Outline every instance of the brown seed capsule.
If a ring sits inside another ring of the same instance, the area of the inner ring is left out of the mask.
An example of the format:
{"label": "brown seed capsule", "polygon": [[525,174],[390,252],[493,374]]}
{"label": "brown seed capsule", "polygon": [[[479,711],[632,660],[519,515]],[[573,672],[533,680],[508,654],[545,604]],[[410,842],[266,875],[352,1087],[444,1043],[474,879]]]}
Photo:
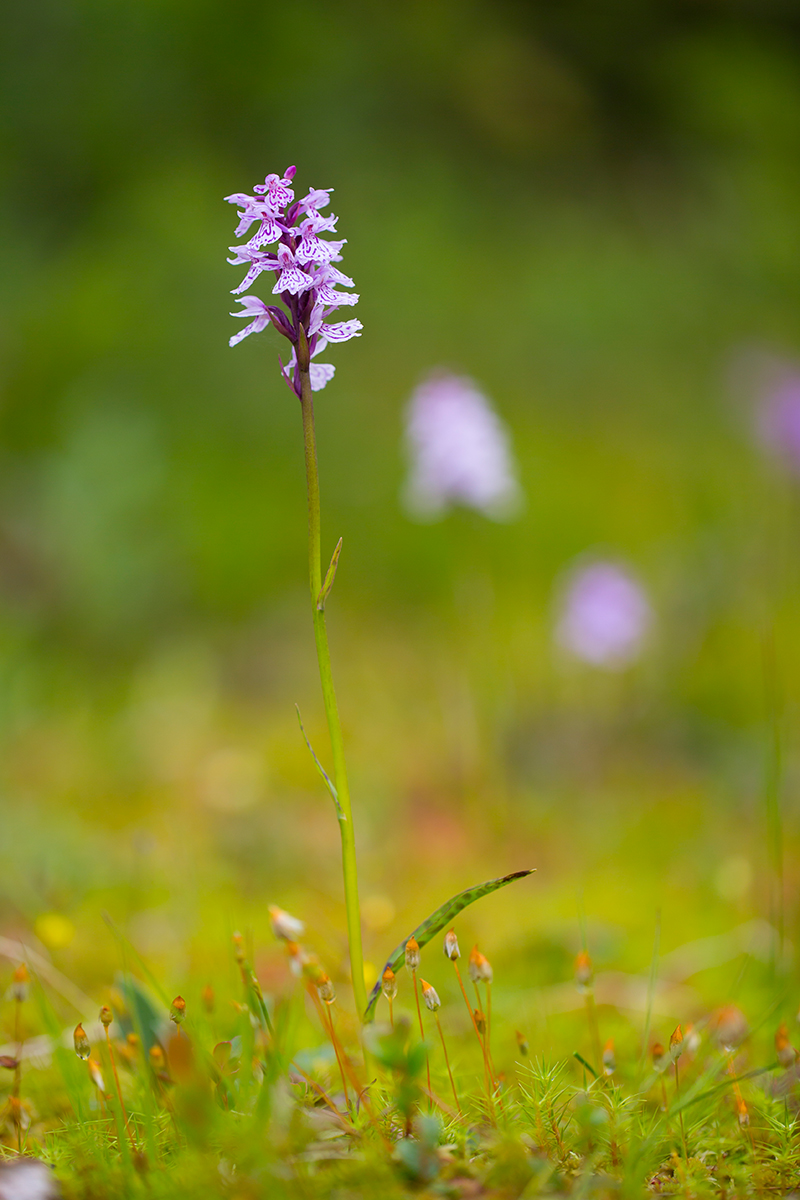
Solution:
{"label": "brown seed capsule", "polygon": [[81,1022],[75,1027],[74,1034],[74,1046],[76,1054],[80,1059],[85,1060],[89,1059],[91,1051],[90,1043]]}
{"label": "brown seed capsule", "polygon": [[127,1045],[132,1049],[137,1049],[140,1043],[140,1040],[138,1036],[135,1032],[129,1032],[126,1039]]}
{"label": "brown seed capsule", "polygon": [[522,1057],[527,1057],[529,1053],[529,1044],[527,1039],[524,1034],[517,1030],[516,1034],[516,1038],[519,1052]]}
{"label": "brown seed capsule", "polygon": [[11,998],[17,1002],[23,1002],[27,999],[29,987],[29,975],[26,964],[22,961],[15,970],[12,979],[10,994]]}
{"label": "brown seed capsule", "polygon": [[678,1024],[670,1037],[669,1048],[670,1051],[676,1050],[674,1057],[676,1059],[683,1053],[683,1043],[684,1039],[680,1024]]}
{"label": "brown seed capsule", "polygon": [[420,980],[424,1000],[426,1005],[431,1012],[436,1012],[441,1006],[441,1001],[434,987],[423,979]]}
{"label": "brown seed capsule", "polygon": [[276,906],[272,904],[269,908],[270,920],[273,933],[276,938],[289,941],[294,941],[305,932],[305,926],[303,922]]}
{"label": "brown seed capsule", "polygon": [[736,1102],[737,1108],[738,1120],[741,1127],[746,1127],[750,1125],[750,1120],[747,1106],[742,1097],[739,1097]]}
{"label": "brown seed capsule", "polygon": [[215,1002],[215,995],[214,990],[210,984],[206,984],[201,991],[201,1001],[207,1013],[210,1014],[214,1012]]}
{"label": "brown seed capsule", "polygon": [[614,1041],[611,1037],[606,1043],[602,1055],[602,1061],[604,1073],[609,1076],[613,1073],[616,1067],[614,1048]]}
{"label": "brown seed capsule", "polygon": [[183,1021],[185,1017],[186,1004],[182,996],[178,995],[174,999],[171,1005],[170,1012],[170,1018],[176,1025],[180,1025]]}
{"label": "brown seed capsule", "polygon": [[651,1047],[651,1055],[654,1066],[656,1070],[660,1070],[665,1051],[664,1045],[658,1042],[654,1042]]}
{"label": "brown seed capsule", "polygon": [[100,1011],[99,1018],[104,1027],[107,1029],[113,1021],[113,1014],[111,1008],[107,1006],[103,1006]]}
{"label": "brown seed capsule", "polygon": [[470,978],[473,983],[484,982],[490,984],[493,980],[493,970],[488,960],[478,949],[476,944],[470,953],[468,967]]}
{"label": "brown seed capsule", "polygon": [[457,960],[460,956],[460,950],[457,936],[452,928],[445,936],[444,943],[444,953],[446,957],[452,961]]}
{"label": "brown seed capsule", "polygon": [[486,1029],[486,1019],[484,1013],[477,1007],[474,1012],[475,1025],[480,1036],[483,1037]]}
{"label": "brown seed capsule", "polygon": [[18,1059],[12,1056],[4,1055],[0,1055],[0,1068],[8,1070],[16,1070],[20,1064]]}
{"label": "brown seed capsule", "polygon": [[413,972],[419,968],[421,961],[420,949],[416,940],[412,935],[407,941],[405,947],[405,964],[408,969]]}
{"label": "brown seed capsule", "polygon": [[743,1013],[736,1006],[728,1005],[718,1010],[713,1014],[709,1023],[709,1027],[716,1042],[726,1050],[735,1049],[748,1035],[748,1025]]}
{"label": "brown seed capsule", "polygon": [[786,1023],[782,1021],[775,1035],[775,1044],[777,1061],[782,1067],[787,1068],[791,1067],[794,1063],[797,1057],[797,1053],[791,1044]]}
{"label": "brown seed capsule", "polygon": [[589,954],[585,951],[581,951],[576,957],[574,963],[574,974],[576,983],[581,990],[587,988],[591,985],[593,978],[593,966]]}
{"label": "brown seed capsule", "polygon": [[335,988],[329,976],[320,970],[316,984],[318,995],[323,1002],[330,1005],[334,1002],[336,997]]}
{"label": "brown seed capsule", "polygon": [[105,1094],[105,1087],[103,1077],[98,1062],[90,1057],[87,1062],[90,1077],[95,1087],[103,1094]]}
{"label": "brown seed capsule", "polygon": [[156,1043],[150,1048],[149,1055],[150,1062],[154,1070],[159,1071],[163,1069],[165,1061],[165,1057],[162,1047]]}
{"label": "brown seed capsule", "polygon": [[387,967],[382,976],[381,986],[384,997],[388,1000],[394,1000],[397,995],[398,989],[397,979],[395,974],[391,967]]}

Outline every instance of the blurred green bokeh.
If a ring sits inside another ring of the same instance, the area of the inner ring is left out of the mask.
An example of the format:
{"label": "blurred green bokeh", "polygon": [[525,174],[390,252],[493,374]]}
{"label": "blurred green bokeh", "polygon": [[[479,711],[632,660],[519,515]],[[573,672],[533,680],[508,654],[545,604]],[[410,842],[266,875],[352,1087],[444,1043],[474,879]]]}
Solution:
{"label": "blurred green bokeh", "polygon": [[[800,12],[781,0],[494,2],[488,0],[235,6],[215,0],[146,0],[135,5],[35,0],[2,16],[2,468],[0,502],[0,756],[3,812],[1,924],[15,930],[50,910],[69,912],[82,931],[69,952],[84,972],[92,968],[105,905],[178,974],[180,945],[248,919],[262,925],[264,898],[307,907],[309,887],[334,940],[341,937],[336,826],[296,728],[295,700],[322,757],[327,755],[308,613],[300,414],[277,375],[278,336],[268,332],[229,351],[234,210],[221,199],[297,162],[299,187],[332,185],[365,335],[332,353],[338,375],[317,401],[326,548],[345,538],[329,623],[353,775],[366,898],[391,896],[398,916],[372,922],[381,947],[418,915],[420,889],[435,902],[486,875],[538,864],[532,928],[575,922],[577,888],[599,920],[632,924],[630,958],[649,953],[654,907],[674,908],[669,944],[766,910],[765,765],[769,751],[764,652],[778,664],[788,911],[795,911],[798,516],[794,486],[754,443],[747,391],[734,377],[748,346],[792,356],[800,346]],[[439,363],[476,377],[511,428],[528,506],[519,521],[500,526],[463,512],[425,526],[401,510],[403,405],[417,380]],[[577,555],[595,550],[625,559],[648,585],[658,617],[655,645],[623,678],[564,664],[552,650],[553,599],[561,574]]]}

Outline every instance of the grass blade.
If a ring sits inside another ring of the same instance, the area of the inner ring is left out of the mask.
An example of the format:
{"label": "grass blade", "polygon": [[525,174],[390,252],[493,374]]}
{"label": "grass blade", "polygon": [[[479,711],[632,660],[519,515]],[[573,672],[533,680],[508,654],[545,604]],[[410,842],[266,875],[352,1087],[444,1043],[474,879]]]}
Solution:
{"label": "grass blade", "polygon": [[421,948],[425,945],[466,907],[512,882],[530,875],[534,869],[528,869],[515,872],[469,888],[453,897],[441,906],[398,944],[387,961],[370,995],[364,1017],[365,1021],[371,1021],[374,1008],[381,991],[381,978],[386,969],[390,968],[396,973],[404,964],[405,946],[409,936],[413,936]]}

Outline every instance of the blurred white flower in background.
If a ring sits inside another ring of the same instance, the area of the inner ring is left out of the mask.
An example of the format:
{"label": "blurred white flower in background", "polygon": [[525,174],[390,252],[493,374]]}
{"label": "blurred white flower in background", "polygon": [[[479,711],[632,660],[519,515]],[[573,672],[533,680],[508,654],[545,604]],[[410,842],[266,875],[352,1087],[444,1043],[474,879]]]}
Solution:
{"label": "blurred white flower in background", "polygon": [[653,611],[644,589],[627,569],[612,561],[595,561],[577,566],[568,574],[561,597],[555,633],[558,644],[575,657],[595,666],[611,669],[621,669],[633,662],[640,655],[653,623]]}
{"label": "blurred white flower in background", "polygon": [[471,379],[439,371],[428,376],[411,395],[407,415],[406,437],[411,461],[410,473],[404,491],[404,502],[410,512],[417,517],[436,517],[458,504],[474,509],[495,520],[506,520],[516,515],[522,507],[523,494],[517,478],[507,430],[487,399]]}

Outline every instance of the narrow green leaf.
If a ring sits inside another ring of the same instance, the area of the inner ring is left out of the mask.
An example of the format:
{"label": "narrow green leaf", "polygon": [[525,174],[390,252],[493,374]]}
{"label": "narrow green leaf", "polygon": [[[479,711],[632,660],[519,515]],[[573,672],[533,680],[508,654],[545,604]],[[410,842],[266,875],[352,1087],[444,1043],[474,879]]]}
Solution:
{"label": "narrow green leaf", "polygon": [[462,910],[479,899],[518,879],[524,878],[533,873],[533,869],[515,872],[469,888],[453,897],[441,906],[398,944],[385,964],[371,993],[364,1017],[365,1022],[372,1019],[373,1012],[381,990],[381,977],[387,968],[391,968],[395,973],[404,965],[405,945],[412,935],[422,949],[431,939],[447,925],[451,923]]}
{"label": "narrow green leaf", "polygon": [[324,769],[313,748],[306,734],[302,721],[299,706],[296,705],[298,720],[303,737],[319,773],[326,785],[333,799],[337,812],[338,820],[343,821],[347,819],[342,809],[339,801],[337,789]]}
{"label": "narrow green leaf", "polygon": [[342,546],[342,538],[340,538],[336,545],[321,589],[317,598],[317,607],[318,611],[323,611],[328,597],[332,589],[335,579]]}

